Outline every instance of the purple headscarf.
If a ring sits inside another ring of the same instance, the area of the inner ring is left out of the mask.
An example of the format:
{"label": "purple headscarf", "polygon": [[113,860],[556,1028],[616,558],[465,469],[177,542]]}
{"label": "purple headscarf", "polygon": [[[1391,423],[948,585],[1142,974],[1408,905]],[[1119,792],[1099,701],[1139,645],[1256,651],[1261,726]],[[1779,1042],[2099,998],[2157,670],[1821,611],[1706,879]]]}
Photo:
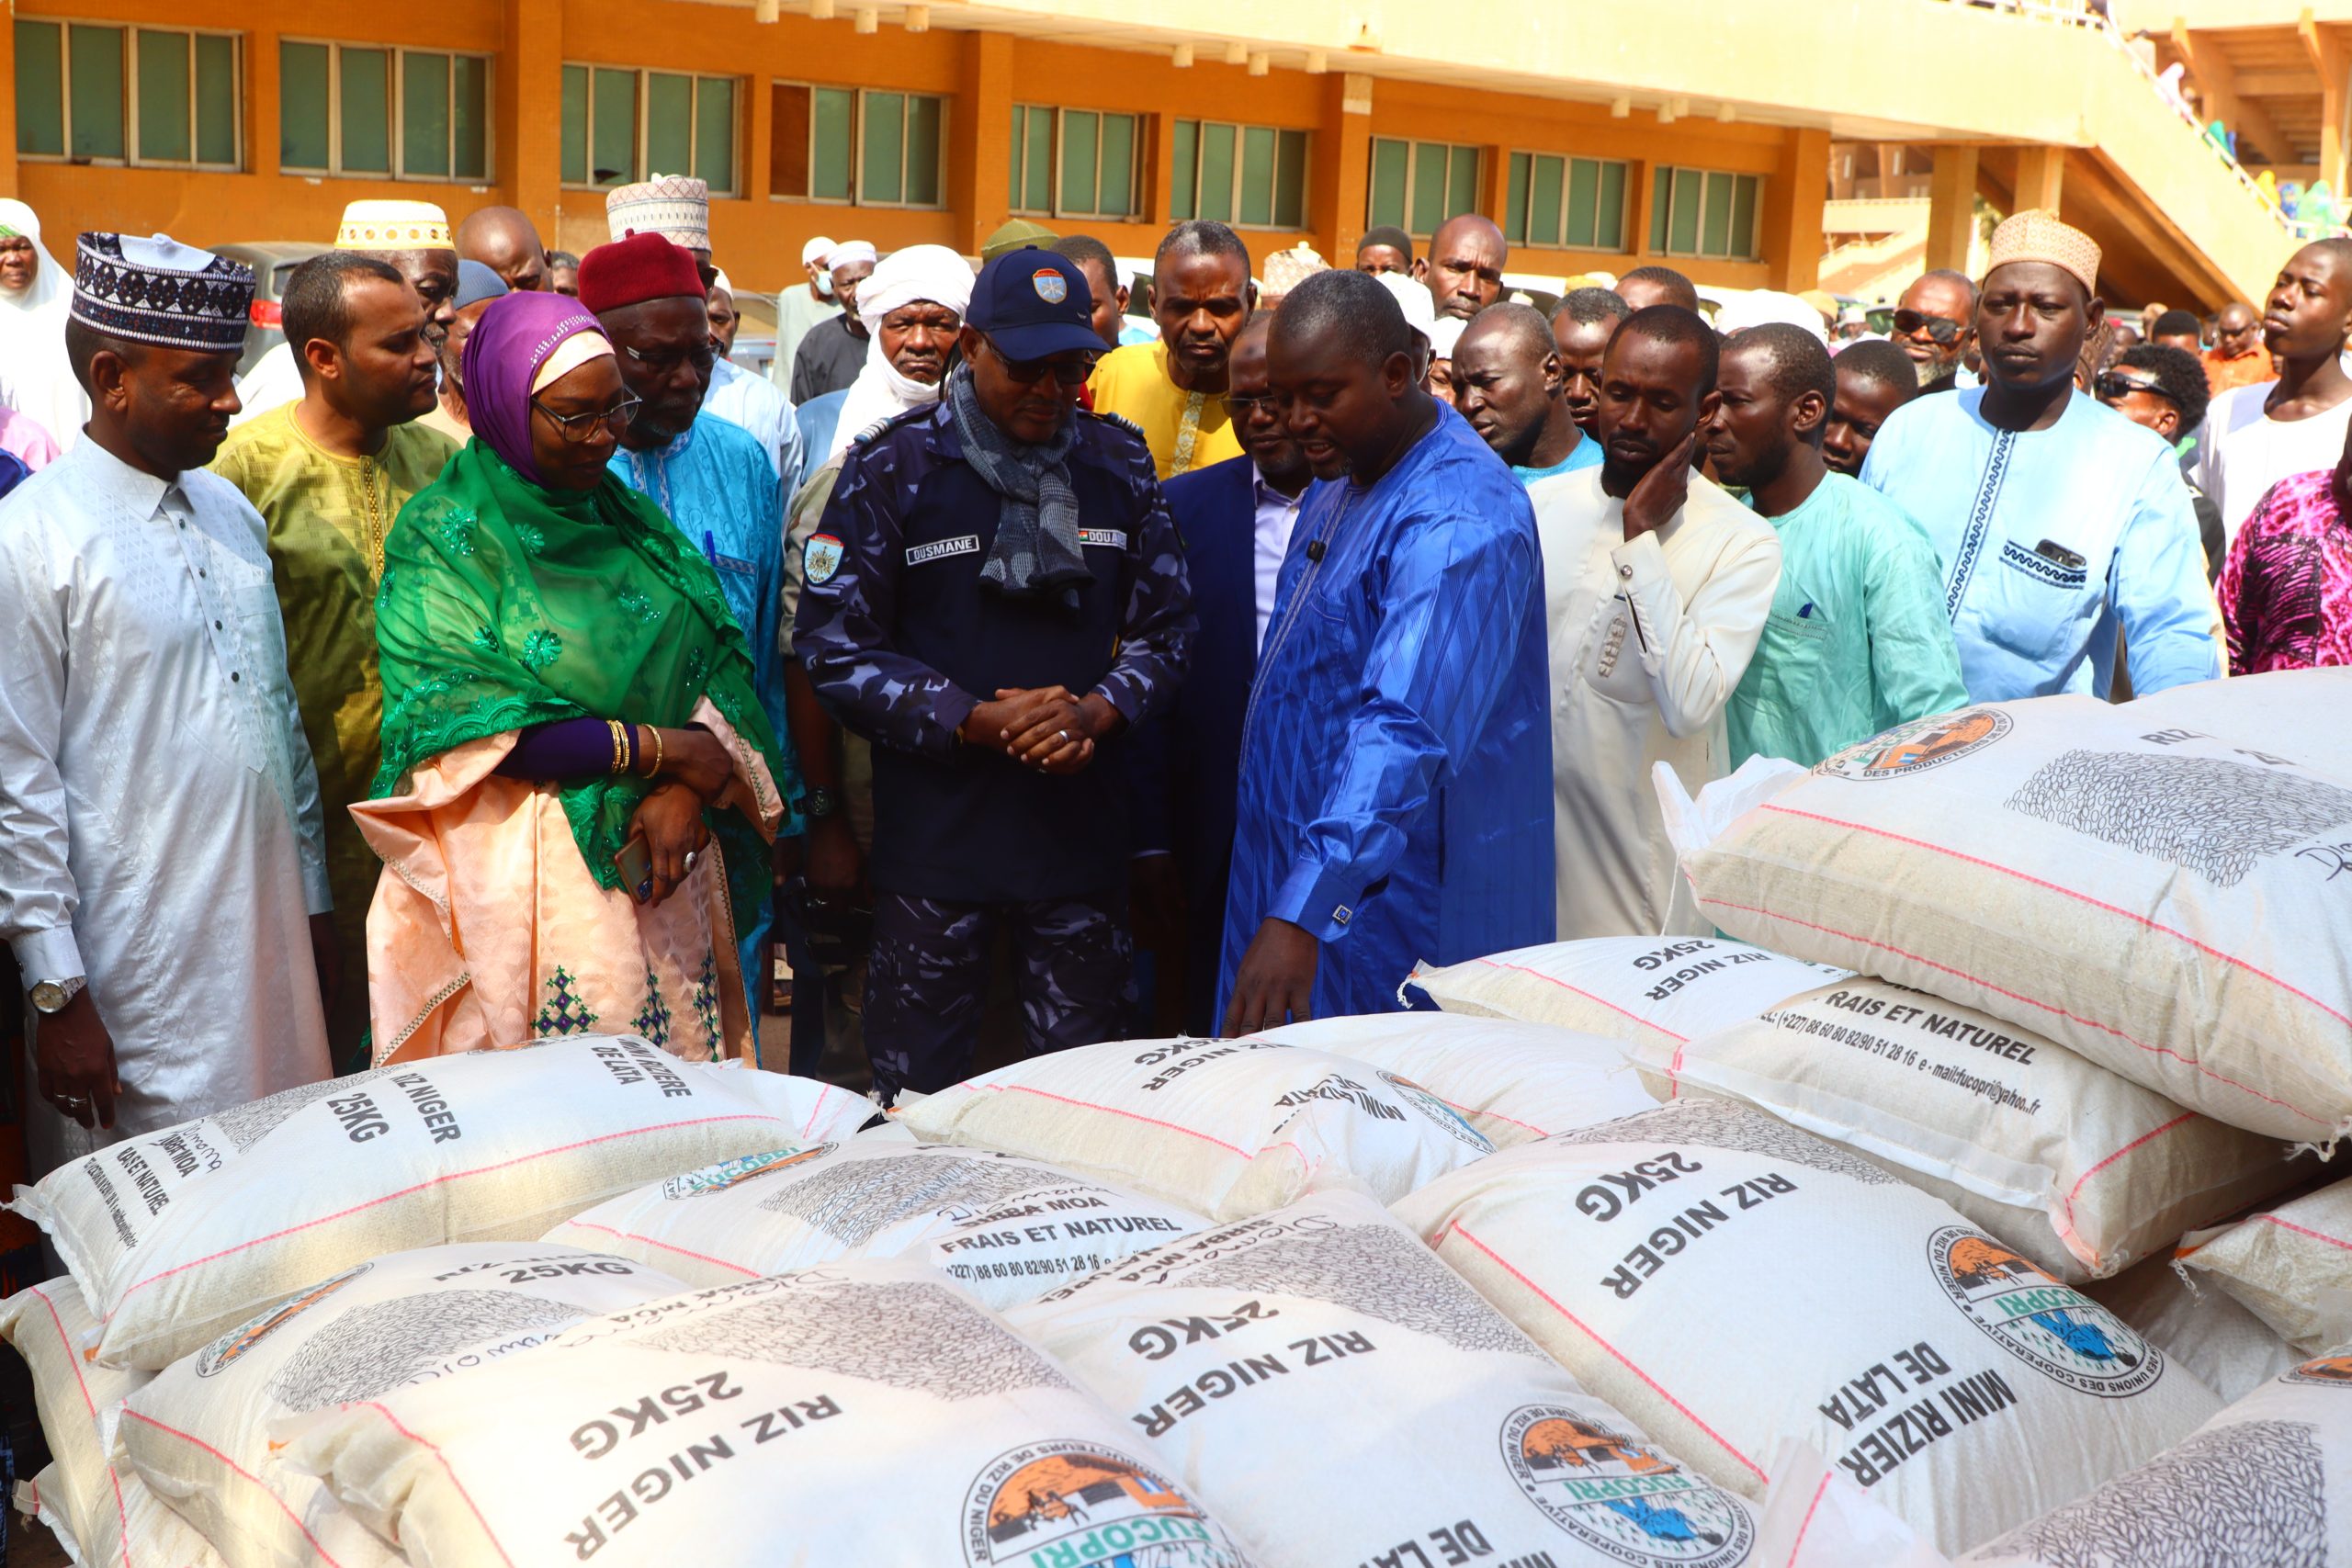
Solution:
{"label": "purple headscarf", "polygon": [[546,292],[514,292],[495,299],[477,321],[461,352],[461,377],[468,418],[473,432],[522,476],[543,488],[547,482],[534,461],[531,436],[531,388],[542,367],[565,340],[582,332],[604,334],[596,319],[571,298]]}

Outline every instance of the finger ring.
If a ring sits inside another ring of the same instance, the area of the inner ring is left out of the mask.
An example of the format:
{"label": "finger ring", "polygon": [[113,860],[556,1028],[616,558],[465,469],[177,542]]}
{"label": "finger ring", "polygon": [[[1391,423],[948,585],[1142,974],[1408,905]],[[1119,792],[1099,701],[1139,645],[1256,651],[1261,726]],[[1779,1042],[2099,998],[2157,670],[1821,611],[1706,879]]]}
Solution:
{"label": "finger ring", "polygon": [[698,852],[688,852],[684,858],[684,869],[690,873],[695,865]]}
{"label": "finger ring", "polygon": [[1068,744],[1070,739],[1067,730],[1063,729],[1057,732],[1063,744]]}

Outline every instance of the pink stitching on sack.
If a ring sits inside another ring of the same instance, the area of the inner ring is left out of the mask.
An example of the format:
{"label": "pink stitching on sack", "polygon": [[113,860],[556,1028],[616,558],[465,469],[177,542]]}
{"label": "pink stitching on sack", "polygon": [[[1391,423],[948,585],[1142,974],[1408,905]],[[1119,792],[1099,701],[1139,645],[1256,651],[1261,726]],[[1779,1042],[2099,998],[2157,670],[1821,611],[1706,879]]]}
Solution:
{"label": "pink stitching on sack", "polygon": [[256,1486],[293,1523],[322,1561],[334,1567],[337,1561],[329,1555],[303,1521],[277,1494],[226,1454],[189,1433],[176,1429],[140,1412],[125,1406],[123,1414],[170,1436],[176,1438],[209,1454],[239,1476]]}

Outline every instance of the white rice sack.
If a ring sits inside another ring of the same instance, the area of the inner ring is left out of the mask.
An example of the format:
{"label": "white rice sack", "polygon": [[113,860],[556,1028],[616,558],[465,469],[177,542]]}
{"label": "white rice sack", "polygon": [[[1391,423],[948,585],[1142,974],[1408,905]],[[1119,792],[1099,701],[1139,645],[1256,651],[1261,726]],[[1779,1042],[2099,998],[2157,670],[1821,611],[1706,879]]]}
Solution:
{"label": "white rice sack", "polygon": [[2290,1145],[2194,1114],[2033,1032],[1882,980],[1856,977],[1792,998],[1754,1019],[1675,1047],[1640,1045],[1635,1055],[1668,1099],[1691,1089],[1744,1100],[1818,1135],[1859,1150],[1939,1198],[2050,1272],[2073,1283],[2103,1277],[2303,1179],[2314,1161],[2291,1161]]}
{"label": "white rice sack", "polygon": [[1440,1099],[1410,1081],[1329,1053],[1254,1038],[1228,1041],[1182,1039],[1108,1043],[1038,1056],[967,1080],[926,1099],[900,1118],[922,1140],[996,1149],[1108,1179],[1222,1221],[1264,1212],[1335,1184],[1358,1183],[1386,1203],[1437,1176],[1492,1153],[1492,1145]]}
{"label": "white rice sack", "polygon": [[2215,1416],[2192,1435],[2149,1462],[2002,1537],[1962,1560],[1971,1568],[2343,1568],[2352,1562],[2352,1355],[2346,1349],[2294,1367]]}
{"label": "white rice sack", "polygon": [[13,1207],[44,1229],[102,1323],[96,1354],[108,1363],[159,1370],[292,1292],[382,1253],[447,1242],[536,1238],[557,1221],[647,1181],[722,1158],[847,1135],[871,1111],[848,1090],[772,1073],[681,1061],[637,1036],[587,1036],[396,1066],[317,1083],[107,1147],[17,1192]]}
{"label": "white rice sack", "polygon": [[2219,1286],[2308,1357],[2352,1337],[2352,1180],[2343,1180],[2298,1197],[2273,1211],[2250,1217],[2211,1234],[2191,1236],[2182,1248],[2182,1261],[2199,1285]]}
{"label": "white rice sack", "polygon": [[2285,1339],[2210,1279],[2191,1285],[2167,1252],[2086,1288],[2086,1292],[2230,1404],[2292,1367],[2301,1358]]}
{"label": "white rice sack", "polygon": [[865,1259],[673,1298],[572,1329],[537,1350],[322,1416],[293,1436],[288,1457],[322,1475],[345,1506],[401,1544],[414,1568],[594,1562],[605,1568],[800,1568],[865,1563],[919,1568],[1244,1568],[1241,1550],[1131,1427],[1071,1384],[1064,1371],[955,1288],[913,1261]]}
{"label": "white rice sack", "polygon": [[2334,718],[2352,710],[2352,666],[2324,668],[2194,682],[2132,698],[2135,710],[2142,716],[2157,719],[2161,728],[2184,728],[2218,734],[2247,729],[2276,735],[2293,734],[2300,761],[2338,776],[2352,775],[2352,725],[2313,721],[2314,717]]}
{"label": "white rice sack", "polygon": [[30,1371],[37,1410],[53,1462],[29,1482],[18,1482],[20,1501],[57,1535],[75,1562],[116,1568],[216,1568],[221,1562],[205,1538],[156,1497],[130,1466],[110,1458],[124,1400],[148,1382],[151,1373],[110,1369],[86,1359],[81,1349],[96,1325],[70,1276],[25,1288],[0,1303],[0,1337],[12,1345]]}
{"label": "white rice sack", "polygon": [[1770,1480],[1765,1466],[1785,1437],[1808,1442],[1947,1552],[1973,1545],[2088,1490],[2178,1439],[2220,1407],[2218,1400],[2107,1312],[1962,1221],[1946,1205],[1844,1150],[1735,1101],[1690,1100],[1617,1122],[1524,1145],[1438,1180],[1394,1206],[1395,1213],[1584,1383],[1697,1472],[1751,1498]]}
{"label": "white rice sack", "polygon": [[322,1561],[345,1565],[398,1563],[399,1554],[334,1505],[312,1476],[285,1466],[272,1435],[288,1417],[345,1404],[363,1404],[414,1382],[443,1378],[542,1343],[573,1323],[677,1293],[684,1285],[671,1276],[623,1258],[537,1241],[438,1246],[383,1257],[314,1283],[161,1372],[130,1397],[119,1429],[121,1449],[149,1487],[200,1529],[232,1568],[295,1568]]}
{"label": "white rice sack", "polygon": [[2309,694],[2301,723],[2284,728],[2216,714],[2205,731],[2080,695],[1975,706],[1900,727],[1828,760],[1680,858],[1702,913],[1733,936],[1909,985],[2035,1031],[2192,1111],[2289,1142],[2326,1142],[2352,1125],[2352,773],[2308,761],[2341,746],[2303,747],[2303,728],[2347,723],[2335,681],[2297,688],[2299,673],[2254,677]]}
{"label": "white rice sack", "polygon": [[992,1308],[1007,1307],[1115,1263],[1137,1250],[1201,1229],[1204,1220],[1189,1210],[1012,1156],[939,1145],[870,1143],[854,1140],[729,1162],[654,1183],[575,1216],[549,1232],[548,1238],[643,1259],[696,1285],[720,1285],[853,1258],[910,1258],[927,1263]]}
{"label": "white rice sack", "polygon": [[1678,1465],[1614,1410],[1590,1395],[1378,1206],[1359,1193],[1333,1192],[1158,1248],[1008,1314],[1013,1328],[1052,1353],[1157,1450],[1176,1478],[1234,1531],[1260,1568],[1486,1561],[1585,1568],[1628,1563],[1725,1567],[1749,1562],[1756,1531],[1749,1505]]}
{"label": "white rice sack", "polygon": [[1259,1038],[1334,1053],[1409,1079],[1441,1099],[1498,1148],[1650,1109],[1655,1101],[1633,1071],[1623,1039],[1545,1025],[1466,1014],[1417,1011],[1315,1020],[1264,1032]]}
{"label": "white rice sack", "polygon": [[1751,1018],[1785,999],[1851,973],[1737,942],[1711,938],[1628,936],[1555,942],[1489,955],[1442,968],[1419,968],[1406,984],[1423,992],[1445,1012],[1511,1019],[1668,1047]]}

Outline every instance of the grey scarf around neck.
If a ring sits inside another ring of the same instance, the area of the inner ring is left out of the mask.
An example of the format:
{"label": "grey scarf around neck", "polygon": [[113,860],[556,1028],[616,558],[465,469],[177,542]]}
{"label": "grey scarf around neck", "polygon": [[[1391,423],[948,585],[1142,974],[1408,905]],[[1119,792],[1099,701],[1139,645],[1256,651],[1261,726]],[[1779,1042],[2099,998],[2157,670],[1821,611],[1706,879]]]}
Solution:
{"label": "grey scarf around neck", "polygon": [[1050,442],[1035,445],[1016,441],[988,418],[979,407],[968,368],[959,367],[949,378],[945,400],[967,460],[1001,501],[994,543],[981,570],[981,585],[1007,597],[1057,596],[1069,609],[1078,606],[1079,587],[1094,580],[1083,556],[1078,502],[1066,462],[1079,434],[1074,418],[1063,423]]}

